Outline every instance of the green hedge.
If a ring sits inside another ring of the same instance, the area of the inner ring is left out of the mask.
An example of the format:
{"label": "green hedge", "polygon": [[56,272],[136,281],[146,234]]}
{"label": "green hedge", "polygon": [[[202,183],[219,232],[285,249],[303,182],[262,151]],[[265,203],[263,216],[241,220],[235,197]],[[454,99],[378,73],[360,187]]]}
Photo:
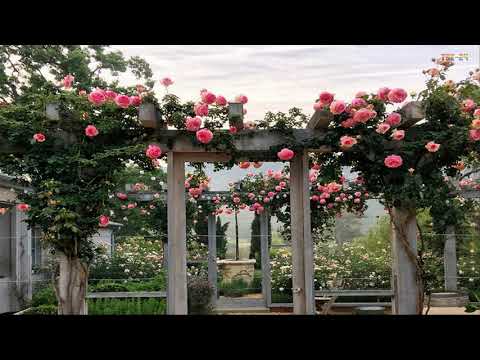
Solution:
{"label": "green hedge", "polygon": [[164,299],[152,298],[147,299],[95,299],[97,300],[89,299],[88,302],[88,314],[91,315],[163,315],[166,311],[166,302]]}

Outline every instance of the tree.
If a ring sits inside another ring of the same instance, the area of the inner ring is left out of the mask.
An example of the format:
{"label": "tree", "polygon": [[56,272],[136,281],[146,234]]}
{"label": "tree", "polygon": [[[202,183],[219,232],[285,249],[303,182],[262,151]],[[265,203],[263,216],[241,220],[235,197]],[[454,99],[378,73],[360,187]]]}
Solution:
{"label": "tree", "polygon": [[[152,85],[150,68],[146,62],[138,58],[125,59],[120,52],[108,52],[106,46],[51,45],[33,46],[6,45],[0,47],[0,98],[5,102],[0,109],[0,134],[3,148],[0,155],[0,169],[5,173],[14,176],[17,183],[29,187],[32,191],[18,194],[18,199],[24,203],[20,208],[28,214],[27,224],[39,226],[44,234],[44,240],[54,248],[59,261],[55,285],[60,314],[80,314],[85,312],[85,296],[89,265],[97,251],[90,237],[98,231],[99,220],[108,222],[108,206],[109,196],[115,189],[115,173],[124,168],[126,160],[132,160],[146,169],[153,170],[153,163],[144,155],[146,145],[143,141],[146,131],[138,121],[138,113],[135,105],[119,106],[113,101],[108,101],[97,107],[75,90],[92,91],[96,85],[130,97],[138,95],[134,88],[121,88],[115,78],[118,74],[129,70]],[[56,104],[56,116],[46,117],[45,108],[47,103]],[[74,75],[74,82],[65,81],[63,89],[55,83],[69,74]],[[110,82],[100,76],[108,71],[113,78]]]}
{"label": "tree", "polygon": [[230,223],[226,222],[225,224],[222,224],[220,217],[217,217],[216,224],[217,247],[217,257],[223,260],[226,256],[227,248],[227,239],[226,234],[228,227]]}

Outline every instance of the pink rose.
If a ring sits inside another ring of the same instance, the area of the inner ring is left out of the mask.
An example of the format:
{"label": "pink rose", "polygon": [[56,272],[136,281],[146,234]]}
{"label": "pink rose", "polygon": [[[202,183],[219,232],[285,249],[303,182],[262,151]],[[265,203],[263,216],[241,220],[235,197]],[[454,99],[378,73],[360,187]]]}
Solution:
{"label": "pink rose", "polygon": [[388,94],[388,100],[395,103],[400,103],[404,101],[407,97],[407,94],[405,90],[400,88],[395,88],[391,90],[390,90]]}
{"label": "pink rose", "polygon": [[137,206],[136,203],[129,203],[127,206],[128,209],[131,209],[136,207]]}
{"label": "pink rose", "polygon": [[88,137],[92,138],[98,135],[99,133],[99,131],[97,129],[94,125],[88,125],[85,129],[85,133]]}
{"label": "pink rose", "polygon": [[99,226],[104,227],[108,226],[108,225],[110,221],[109,217],[105,215],[101,215],[99,219]]}
{"label": "pink rose", "polygon": [[243,95],[238,95],[235,99],[235,101],[240,103],[245,104],[249,101],[248,100],[247,96]]}
{"label": "pink rose", "polygon": [[390,114],[389,114],[386,120],[386,124],[387,123],[392,126],[396,126],[396,125],[400,124],[401,120],[401,116],[399,113],[393,112]]}
{"label": "pink rose", "polygon": [[201,129],[196,132],[196,137],[198,140],[199,141],[204,144],[208,144],[212,139],[213,137],[213,133],[209,130],[205,128],[203,129]]}
{"label": "pink rose", "polygon": [[199,130],[202,124],[202,120],[200,117],[196,116],[197,117],[187,117],[186,120],[186,127],[188,131],[192,131],[195,132]]}
{"label": "pink rose", "polygon": [[319,103],[323,105],[330,105],[334,99],[334,94],[330,93],[325,91],[326,92],[321,92],[319,96]]}
{"label": "pink rose", "polygon": [[357,123],[353,118],[348,118],[350,119],[345,120],[340,123],[341,126],[345,128],[350,128],[354,127]]}
{"label": "pink rose", "polygon": [[221,106],[226,106],[227,104],[227,102],[226,98],[220,95],[216,97],[215,101],[216,105]]}
{"label": "pink rose", "polygon": [[381,87],[377,92],[377,98],[384,101],[388,100],[388,95],[390,91],[390,89],[386,87]]}
{"label": "pink rose", "polygon": [[188,189],[188,187],[189,189],[191,185],[190,184],[190,183],[187,181],[184,182],[184,187]]}
{"label": "pink rose", "polygon": [[361,196],[361,192],[358,192],[358,191],[354,193],[354,196],[358,198]]}
{"label": "pink rose", "polygon": [[471,127],[471,128],[476,129],[480,129],[480,119],[479,118],[472,120]]}
{"label": "pink rose", "polygon": [[65,89],[69,89],[71,88],[75,78],[70,73],[63,78],[63,85]]}
{"label": "pink rose", "polygon": [[150,144],[147,148],[145,153],[147,154],[145,155],[151,159],[156,159],[160,157],[162,153],[161,148],[156,145],[154,145]]}
{"label": "pink rose", "polygon": [[114,101],[115,101],[116,105],[122,108],[128,108],[130,104],[130,99],[128,96],[124,95],[117,95]]}
{"label": "pink rose", "polygon": [[390,125],[384,122],[379,124],[378,125],[376,131],[376,132],[380,134],[384,134],[390,129]]}
{"label": "pink rose", "polygon": [[250,167],[250,162],[241,162],[240,161],[239,166],[241,169],[246,169]]}
{"label": "pink rose", "polygon": [[273,198],[275,195],[275,193],[271,191],[270,192],[269,191],[267,195],[271,198]]}
{"label": "pink rose", "polygon": [[287,161],[293,158],[295,154],[294,153],[293,151],[287,148],[285,148],[283,149],[277,153],[277,155],[280,160]]}
{"label": "pink rose", "polygon": [[353,200],[355,204],[356,203],[360,203],[361,201],[361,199],[357,198]]}
{"label": "pink rose", "polygon": [[237,132],[237,128],[234,126],[230,126],[229,131],[231,134],[236,134]]}
{"label": "pink rose", "polygon": [[84,96],[88,94],[87,93],[85,90],[80,90],[79,93],[80,96]]}
{"label": "pink rose", "polygon": [[197,103],[194,107],[195,114],[198,116],[207,116],[209,111],[208,110],[208,104],[201,103]]}
{"label": "pink rose", "polygon": [[142,101],[142,100],[140,96],[132,96],[128,99],[130,100],[130,105],[134,106],[136,107],[141,105]]}
{"label": "pink rose", "polygon": [[351,103],[351,106],[355,108],[359,108],[367,106],[367,102],[362,98],[361,97],[357,97],[353,99]]}
{"label": "pink rose", "polygon": [[233,200],[234,203],[237,204],[241,202],[241,199],[237,197],[234,197]]}
{"label": "pink rose", "polygon": [[342,136],[340,139],[340,146],[344,149],[348,149],[357,144],[357,140],[355,138],[348,136]]}
{"label": "pink rose", "polygon": [[466,99],[468,100],[463,101],[462,106],[462,111],[467,112],[473,111],[474,110],[476,106],[475,102],[471,99]]}
{"label": "pink rose", "polygon": [[480,108],[477,108],[474,112],[473,114],[475,116],[473,117],[480,118]]}
{"label": "pink rose", "polygon": [[353,117],[353,121],[357,123],[364,123],[373,118],[377,115],[375,111],[371,110],[368,108],[362,108],[360,109],[354,113]]}
{"label": "pink rose", "polygon": [[479,141],[480,139],[480,130],[476,129],[469,131],[469,138],[474,141]]}
{"label": "pink rose", "polygon": [[253,167],[255,168],[259,168],[264,164],[261,162],[253,162]]}
{"label": "pink rose", "polygon": [[434,142],[435,141],[429,141],[425,146],[426,149],[430,152],[437,152],[439,149],[441,145]]}
{"label": "pink rose", "polygon": [[275,191],[280,192],[282,189],[283,188],[279,185],[278,185],[276,186],[275,187]]}
{"label": "pink rose", "polygon": [[106,100],[106,96],[105,98],[104,92],[99,89],[97,89],[93,91],[88,95],[88,100],[95,105],[98,105],[96,106],[103,104]]}
{"label": "pink rose", "polygon": [[116,194],[117,198],[121,200],[126,200],[128,198],[127,194],[120,192]]}
{"label": "pink rose", "polygon": [[208,104],[212,104],[215,102],[216,98],[216,96],[212,93],[208,91],[204,91],[206,92],[202,92],[201,96],[202,102]]}
{"label": "pink rose", "polygon": [[28,204],[24,203],[19,203],[21,204],[18,204],[16,208],[20,211],[22,212],[26,212],[30,210],[30,206]]}
{"label": "pink rose", "polygon": [[330,110],[332,114],[340,114],[345,111],[346,107],[345,103],[343,101],[339,100],[335,101],[333,101],[330,105]]}
{"label": "pink rose", "polygon": [[326,200],[323,198],[319,200],[319,203],[323,205],[326,204]]}
{"label": "pink rose", "polygon": [[393,139],[398,141],[402,140],[405,136],[405,131],[403,130],[395,130],[391,135],[391,136]]}
{"label": "pink rose", "polygon": [[45,141],[46,139],[45,135],[42,133],[37,133],[33,135],[33,139],[37,142],[41,142],[40,143]]}
{"label": "pink rose", "polygon": [[280,183],[279,181],[279,186],[283,188],[285,188],[287,186],[286,182],[282,181]]}
{"label": "pink rose", "polygon": [[322,110],[322,109],[324,105],[324,104],[319,101],[317,102],[313,105],[313,107],[315,111],[319,111]]}
{"label": "pink rose", "polygon": [[432,68],[426,71],[426,73],[432,77],[438,77],[440,75],[440,71],[436,68]]}
{"label": "pink rose", "polygon": [[104,93],[106,100],[113,101],[115,101],[115,99],[118,95],[117,93],[111,90],[106,90]]}
{"label": "pink rose", "polygon": [[356,93],[355,98],[360,98],[365,96],[368,94],[364,91],[360,91]]}
{"label": "pink rose", "polygon": [[161,78],[160,82],[163,86],[167,87],[173,84],[174,82],[170,78],[166,77],[162,79]]}
{"label": "pink rose", "polygon": [[388,155],[384,160],[385,167],[386,166],[390,168],[397,168],[403,165],[403,160],[400,156],[396,155]]}

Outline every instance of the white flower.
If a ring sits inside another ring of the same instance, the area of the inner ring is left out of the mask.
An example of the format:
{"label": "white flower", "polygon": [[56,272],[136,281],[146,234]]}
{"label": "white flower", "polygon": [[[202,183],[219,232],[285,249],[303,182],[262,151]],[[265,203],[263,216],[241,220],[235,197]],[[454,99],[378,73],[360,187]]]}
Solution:
{"label": "white flower", "polygon": [[145,171],[141,170],[138,172],[142,175],[145,173],[143,172]]}
{"label": "white flower", "polygon": [[151,180],[154,181],[156,180],[156,177],[151,177]]}

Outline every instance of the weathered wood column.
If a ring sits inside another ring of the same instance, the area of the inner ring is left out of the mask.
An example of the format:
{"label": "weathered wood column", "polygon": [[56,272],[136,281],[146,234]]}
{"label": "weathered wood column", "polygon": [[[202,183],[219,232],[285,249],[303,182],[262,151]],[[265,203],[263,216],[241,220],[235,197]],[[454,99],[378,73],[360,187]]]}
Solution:
{"label": "weathered wood column", "polygon": [[290,164],[290,195],[291,217],[292,255],[293,274],[292,278],[293,282],[293,292],[294,314],[315,314],[314,283],[313,246],[311,231],[310,204],[310,194],[308,174],[309,174],[308,161],[308,155],[303,152],[295,155]]}
{"label": "weathered wood column", "polygon": [[446,238],[444,246],[444,268],[445,286],[445,290],[454,292],[457,291],[457,264],[456,243],[455,230],[454,226],[448,226],[446,229]]}
{"label": "weathered wood column", "polygon": [[217,257],[217,245],[216,222],[216,216],[213,214],[209,214],[208,217],[208,282],[212,285],[213,289],[212,299],[211,300],[212,306],[216,307],[217,299],[217,280],[218,276]]}
{"label": "weathered wood column", "polygon": [[31,248],[32,242],[31,235],[31,231],[25,221],[27,217],[25,213],[21,212],[14,208],[12,215],[13,219],[12,246],[14,264],[15,292],[14,297],[19,306],[22,306],[32,298],[32,269]]}
{"label": "weathered wood column", "polygon": [[180,153],[168,152],[168,158],[167,181],[168,179],[167,192],[168,232],[168,277],[167,300],[167,314],[188,314],[186,258],[186,222],[185,189],[184,184],[185,178],[184,159]]}
{"label": "weathered wood column", "polygon": [[[423,304],[420,304],[421,295],[423,290],[417,281],[417,268],[412,255],[416,260],[417,254],[417,245],[416,241],[417,235],[417,227],[415,209],[394,208],[392,211],[393,221],[392,229],[393,233],[392,242],[392,278],[394,295],[392,307],[392,313],[398,315],[419,314],[419,310],[423,308]],[[405,247],[408,246],[409,251]]]}
{"label": "weathered wood column", "polygon": [[260,214],[260,238],[261,260],[262,282],[262,294],[265,301],[266,308],[272,304],[271,297],[271,272],[270,265],[269,242],[269,235],[268,226],[270,215],[267,210]]}

